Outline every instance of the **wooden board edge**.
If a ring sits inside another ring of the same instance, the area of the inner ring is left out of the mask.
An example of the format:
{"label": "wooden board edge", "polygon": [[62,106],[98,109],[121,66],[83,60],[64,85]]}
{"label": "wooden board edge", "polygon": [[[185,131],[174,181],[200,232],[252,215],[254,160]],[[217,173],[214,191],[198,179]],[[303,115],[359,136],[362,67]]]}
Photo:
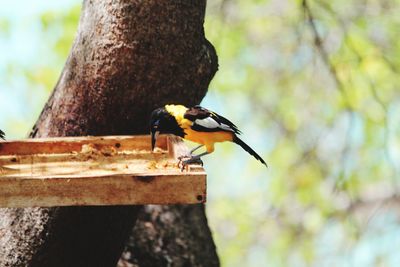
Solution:
{"label": "wooden board edge", "polygon": [[0,207],[43,207],[66,206],[88,206],[123,205],[166,204],[194,204],[205,203],[206,199],[206,176],[202,174],[192,174],[187,177],[173,175],[167,176],[155,176],[151,177],[129,176],[98,177],[66,179],[20,179],[16,182],[14,178],[0,180]]}

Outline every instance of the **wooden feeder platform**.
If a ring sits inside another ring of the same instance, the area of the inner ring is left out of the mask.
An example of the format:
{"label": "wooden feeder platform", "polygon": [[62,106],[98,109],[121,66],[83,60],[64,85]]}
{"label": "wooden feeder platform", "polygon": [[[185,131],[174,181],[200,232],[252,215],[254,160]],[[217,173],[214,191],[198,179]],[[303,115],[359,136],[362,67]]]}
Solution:
{"label": "wooden feeder platform", "polygon": [[74,137],[35,139],[30,139],[18,141],[6,141],[0,142],[0,207],[40,207],[87,205],[131,205],[154,204],[185,204],[204,203],[206,199],[206,173],[200,165],[192,165],[182,171],[178,166],[177,156],[188,154],[188,149],[180,139],[172,136],[160,135],[157,140],[157,146],[154,153],[151,149],[150,136],[116,136],[94,137]]}

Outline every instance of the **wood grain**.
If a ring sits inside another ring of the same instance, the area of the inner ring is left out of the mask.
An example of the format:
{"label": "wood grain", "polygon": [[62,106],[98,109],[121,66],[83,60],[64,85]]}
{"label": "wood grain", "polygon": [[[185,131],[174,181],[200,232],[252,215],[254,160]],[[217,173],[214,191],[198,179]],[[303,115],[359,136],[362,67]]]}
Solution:
{"label": "wood grain", "polygon": [[185,146],[181,140],[167,136],[160,136],[157,142],[156,152],[150,151],[150,136],[107,136],[103,137],[77,137],[34,139],[4,142],[0,142],[0,207],[48,207],[59,206],[104,205],[151,204],[190,204],[206,202],[206,175],[203,168],[196,166],[182,172],[177,166],[176,151],[185,151]]}

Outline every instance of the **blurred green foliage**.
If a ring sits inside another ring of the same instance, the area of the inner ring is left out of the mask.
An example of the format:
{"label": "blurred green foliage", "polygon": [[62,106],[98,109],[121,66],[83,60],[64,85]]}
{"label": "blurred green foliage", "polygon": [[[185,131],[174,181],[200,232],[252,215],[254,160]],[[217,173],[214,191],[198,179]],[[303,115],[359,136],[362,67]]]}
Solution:
{"label": "blurred green foliage", "polygon": [[[396,248],[400,245],[399,209],[400,109],[399,85],[400,57],[400,16],[400,0],[342,1],[216,0],[208,2],[205,24],[206,37],[216,46],[220,66],[203,104],[233,120],[244,132],[244,139],[264,157],[270,166],[268,170],[240,149],[230,144],[221,144],[215,153],[205,158],[205,165],[209,174],[208,216],[223,266],[400,266],[400,258]],[[75,35],[81,6],[73,5],[69,10],[44,12],[37,17],[48,60],[24,66],[8,64],[9,75],[23,75],[31,88],[44,87],[48,94],[54,87]],[[0,17],[0,36],[8,36],[13,30],[13,24]]]}
{"label": "blurred green foliage", "polygon": [[50,65],[42,66],[34,71],[30,70],[26,73],[26,75],[32,83],[37,83],[43,85],[47,90],[51,91],[56,84],[60,71],[60,66],[63,66],[67,57],[77,31],[77,27],[81,8],[78,4],[67,10],[58,12],[50,11],[41,14],[39,18],[42,31],[43,39],[46,40],[46,44],[49,48],[54,57],[54,63]]}
{"label": "blurred green foliage", "polygon": [[[212,180],[209,190],[214,191],[214,185],[230,190],[230,183],[241,183],[240,197],[228,198],[221,188],[210,201],[208,209],[223,266],[399,266],[400,260],[390,245],[398,242],[398,203],[399,163],[399,83],[398,38],[400,1],[219,1],[209,1],[206,20],[206,35],[216,47],[220,61],[220,69],[210,88],[218,91],[222,98],[230,98],[229,102],[220,101],[228,113],[238,124],[258,133],[247,140],[261,151],[271,167],[267,172],[259,166],[252,166],[252,172],[241,175],[236,171],[225,171],[215,175],[211,170],[210,179],[218,179],[225,175],[229,177],[220,182]],[[266,179],[267,183],[250,181],[259,185],[258,189],[246,192],[249,187],[249,176]],[[207,163],[212,169],[232,164],[232,159],[220,159],[215,165],[211,159]],[[237,154],[243,167],[252,164]],[[379,243],[379,236],[389,239],[388,243]]]}
{"label": "blurred green foliage", "polygon": [[[31,3],[27,0],[24,4],[20,1],[4,5],[0,11],[0,55],[0,112],[7,115],[0,118],[1,128],[5,131],[8,138],[23,138],[28,134],[40,113],[61,72],[76,32],[80,11],[80,6],[77,2],[72,6],[64,1],[59,2],[60,7],[67,5],[65,10],[53,7],[46,11],[46,3]],[[26,9],[20,10],[18,4],[23,4]]]}

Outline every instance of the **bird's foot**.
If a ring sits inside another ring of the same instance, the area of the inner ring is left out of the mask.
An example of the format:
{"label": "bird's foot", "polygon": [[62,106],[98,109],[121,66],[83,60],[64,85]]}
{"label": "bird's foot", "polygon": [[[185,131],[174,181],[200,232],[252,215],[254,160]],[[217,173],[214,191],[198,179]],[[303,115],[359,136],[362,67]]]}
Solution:
{"label": "bird's foot", "polygon": [[186,158],[190,158],[193,156],[191,155],[181,155],[183,156],[179,156],[177,159],[181,161]]}
{"label": "bird's foot", "polygon": [[193,156],[189,155],[183,155],[181,156],[180,156],[176,159],[178,159],[178,166],[180,166],[184,160],[185,159],[189,159]]}
{"label": "bird's foot", "polygon": [[203,166],[203,162],[200,158],[196,157],[189,157],[189,159],[185,160],[180,159],[180,163],[179,161],[178,166],[181,165],[181,171],[182,171],[186,168],[187,168],[188,165],[193,164],[198,164],[202,166]]}

